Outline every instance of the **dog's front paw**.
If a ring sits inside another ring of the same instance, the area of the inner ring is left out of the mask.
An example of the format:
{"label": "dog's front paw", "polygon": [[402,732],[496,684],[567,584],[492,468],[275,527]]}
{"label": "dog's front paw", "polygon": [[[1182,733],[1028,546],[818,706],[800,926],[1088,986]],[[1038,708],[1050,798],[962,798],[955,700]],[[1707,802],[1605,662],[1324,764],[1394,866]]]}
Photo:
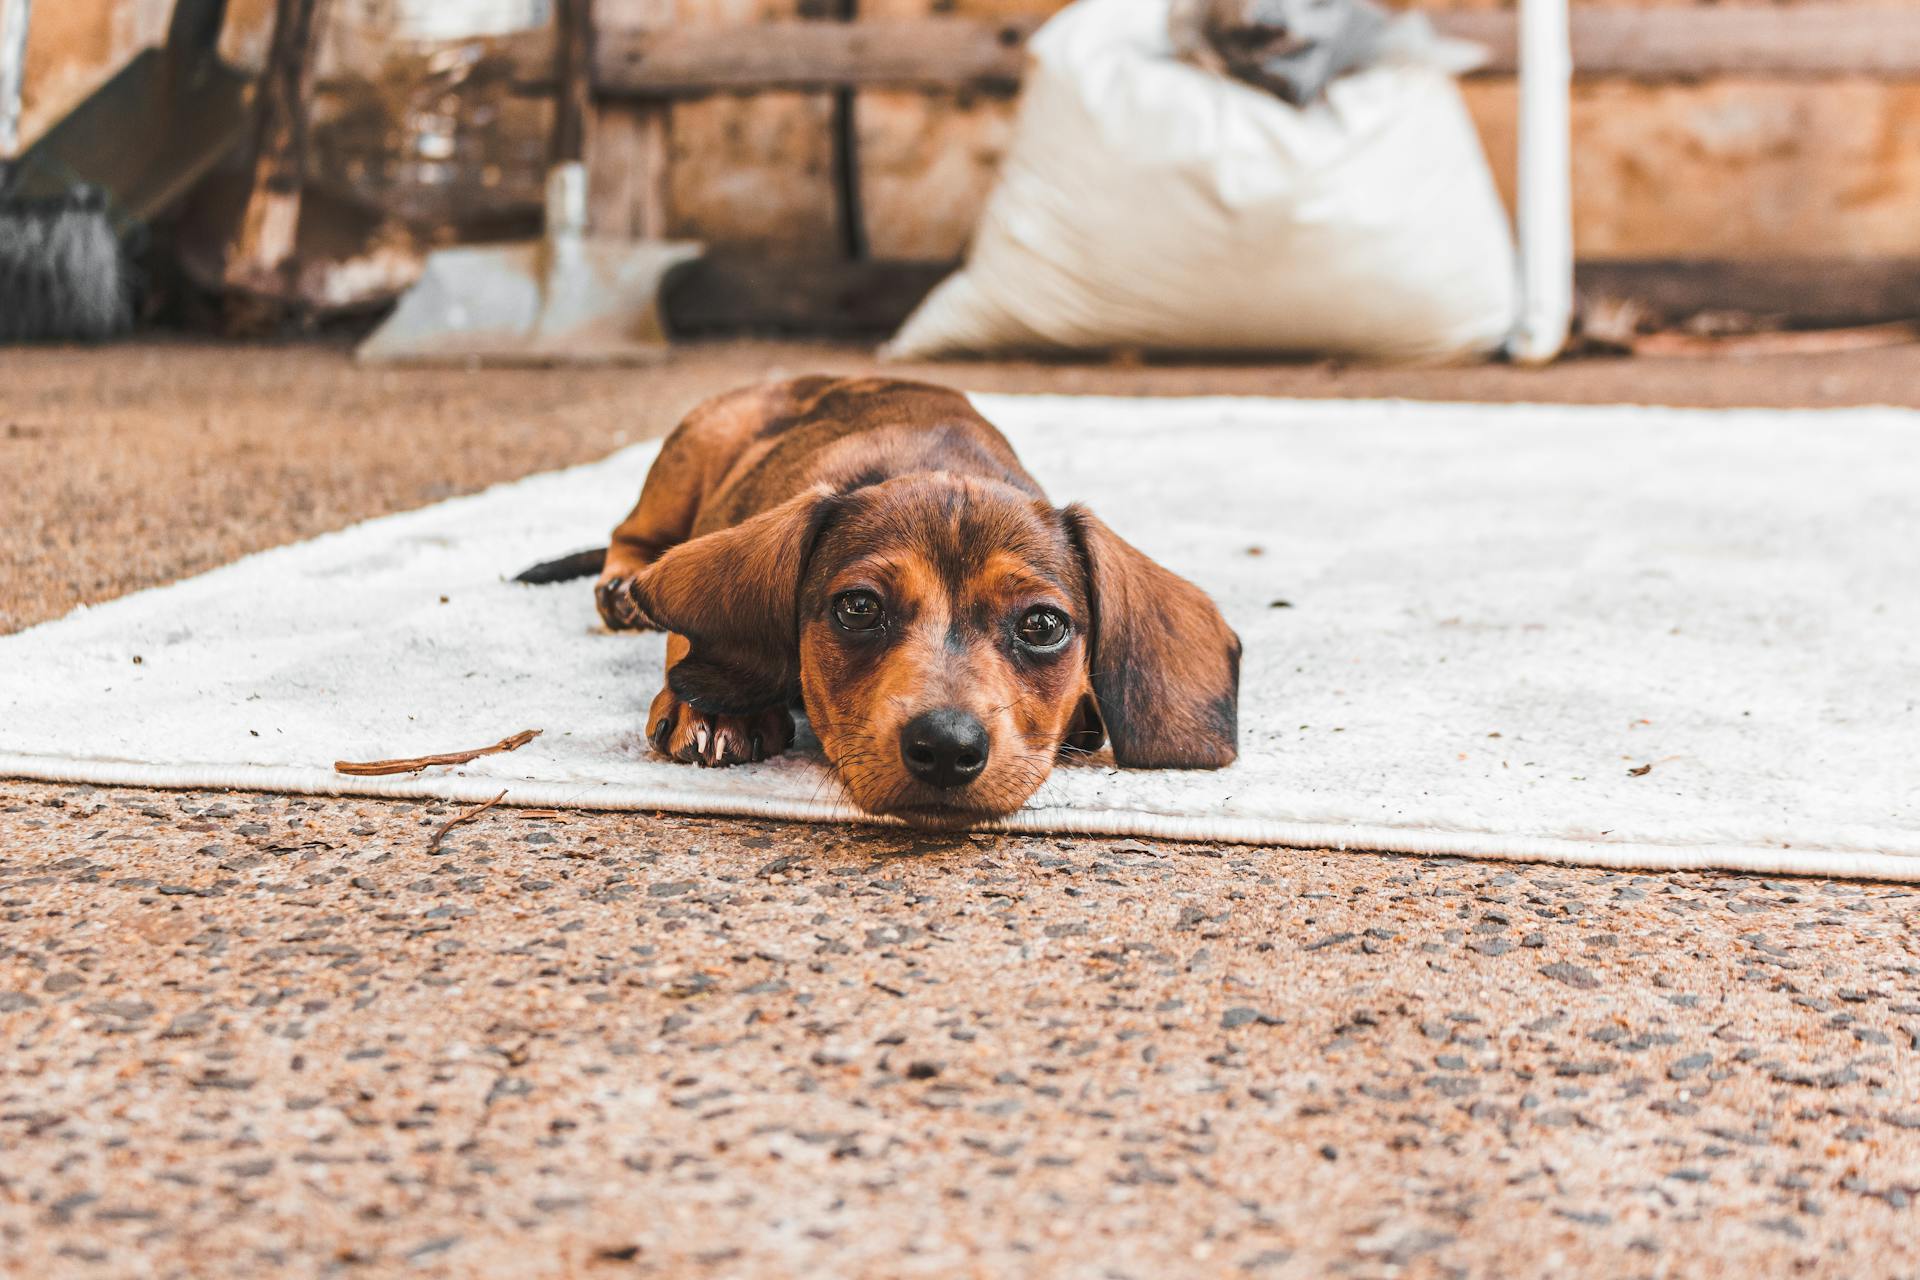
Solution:
{"label": "dog's front paw", "polygon": [[595,587],[595,599],[600,616],[607,627],[613,630],[657,630],[658,628],[642,607],[634,589],[635,575],[619,574],[602,577]]}
{"label": "dog's front paw", "polygon": [[790,712],[784,706],[749,715],[716,715],[695,710],[664,689],[656,696],[649,713],[649,739],[656,751],[675,760],[710,767],[757,762],[783,752],[793,739],[794,725]]}

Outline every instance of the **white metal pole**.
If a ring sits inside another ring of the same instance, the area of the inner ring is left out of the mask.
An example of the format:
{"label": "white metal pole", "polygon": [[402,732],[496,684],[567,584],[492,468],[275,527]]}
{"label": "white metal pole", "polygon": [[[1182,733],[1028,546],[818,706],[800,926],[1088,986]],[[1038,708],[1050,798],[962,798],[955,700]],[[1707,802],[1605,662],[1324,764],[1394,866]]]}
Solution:
{"label": "white metal pole", "polygon": [[0,0],[0,162],[13,158],[19,150],[19,129],[24,89],[25,57],[31,0]]}
{"label": "white metal pole", "polygon": [[1574,251],[1572,229],[1570,128],[1572,61],[1567,0],[1521,0],[1518,58],[1520,83],[1518,181],[1519,313],[1509,349],[1513,359],[1530,365],[1553,361],[1566,344],[1572,318]]}

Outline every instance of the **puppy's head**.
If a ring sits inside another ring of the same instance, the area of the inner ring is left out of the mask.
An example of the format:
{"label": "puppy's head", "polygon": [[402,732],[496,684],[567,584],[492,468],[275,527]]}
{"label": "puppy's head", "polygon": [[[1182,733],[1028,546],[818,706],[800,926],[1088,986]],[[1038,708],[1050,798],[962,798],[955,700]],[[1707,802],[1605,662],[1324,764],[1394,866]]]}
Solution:
{"label": "puppy's head", "polygon": [[1013,812],[1039,788],[1061,751],[1094,752],[1110,737],[1117,764],[1135,768],[1215,768],[1235,758],[1239,642],[1200,590],[1146,558],[1082,507],[1057,510],[1009,486],[945,473],[909,475],[843,495],[816,489],[732,528],[691,541],[661,557],[636,586],[650,616],[691,646],[668,680],[675,694],[698,710],[747,714],[801,694],[812,726],[852,797],[862,808],[928,827],[961,827]]}

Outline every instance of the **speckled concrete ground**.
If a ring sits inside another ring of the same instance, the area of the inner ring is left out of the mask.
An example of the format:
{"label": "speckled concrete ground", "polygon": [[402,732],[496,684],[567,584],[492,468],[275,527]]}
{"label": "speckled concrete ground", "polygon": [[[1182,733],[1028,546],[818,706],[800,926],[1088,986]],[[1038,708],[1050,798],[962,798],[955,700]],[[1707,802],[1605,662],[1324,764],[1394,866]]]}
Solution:
{"label": "speckled concrete ground", "polygon": [[[491,812],[431,843],[456,810],[412,804],[0,784],[0,1275],[1134,1276],[1920,1275],[1920,978],[1914,893],[1898,888],[1097,840],[945,837],[646,816]],[[152,349],[8,356],[0,398],[0,600],[13,626],[333,523],[598,452],[659,426],[647,413],[774,364],[850,367],[852,353],[743,347],[707,351],[653,375],[355,375],[332,353]],[[990,369],[954,380],[1081,389],[1234,389],[1263,371]],[[1511,395],[1518,371],[1448,372],[1444,395]],[[1818,402],[1809,379],[1893,376],[1807,364],[1771,392]],[[1519,386],[1575,396],[1596,366],[1572,366]],[[1614,365],[1615,391],[1653,388],[1664,375]],[[1325,370],[1285,377],[1384,390]],[[1729,386],[1750,370],[1707,369],[1701,386]]]}
{"label": "speckled concrete ground", "polygon": [[1911,1275],[1920,1265],[1911,1198],[1920,1194],[1919,993],[1912,894],[1870,886],[1588,872],[1298,852],[1067,840],[939,839],[693,820],[574,815],[559,823],[496,810],[427,849],[449,811],[400,804],[9,787],[1,873],[1,1268],[15,1275],[292,1273],[1139,1276],[1211,1274]]}

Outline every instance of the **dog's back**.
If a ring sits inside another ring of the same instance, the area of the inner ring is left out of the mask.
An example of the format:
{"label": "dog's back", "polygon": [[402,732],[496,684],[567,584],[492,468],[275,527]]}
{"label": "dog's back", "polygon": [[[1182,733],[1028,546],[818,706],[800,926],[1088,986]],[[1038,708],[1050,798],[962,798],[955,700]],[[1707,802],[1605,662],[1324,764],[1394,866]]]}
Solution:
{"label": "dog's back", "polygon": [[[710,402],[691,414],[676,434],[703,435],[702,450],[712,450],[719,425],[736,446],[729,464],[704,495],[692,530],[696,536],[735,524],[819,484],[843,494],[917,472],[945,472],[1002,482],[1037,498],[1045,498],[1041,488],[1023,468],[1006,440],[960,392],[936,385],[898,379],[809,377],[755,388]],[[738,429],[742,417],[755,424],[749,433]]]}
{"label": "dog's back", "polygon": [[[667,437],[649,473],[639,504],[613,533],[612,545],[537,564],[517,574],[516,582],[546,584],[599,574],[606,580],[626,580],[681,541],[733,526],[819,484],[845,494],[912,473],[945,472],[1001,482],[1043,501],[1045,496],[1003,437],[958,390],[898,378],[815,376],[754,385],[715,396],[694,407]],[[601,591],[602,611],[611,627],[636,625],[619,592]]]}

